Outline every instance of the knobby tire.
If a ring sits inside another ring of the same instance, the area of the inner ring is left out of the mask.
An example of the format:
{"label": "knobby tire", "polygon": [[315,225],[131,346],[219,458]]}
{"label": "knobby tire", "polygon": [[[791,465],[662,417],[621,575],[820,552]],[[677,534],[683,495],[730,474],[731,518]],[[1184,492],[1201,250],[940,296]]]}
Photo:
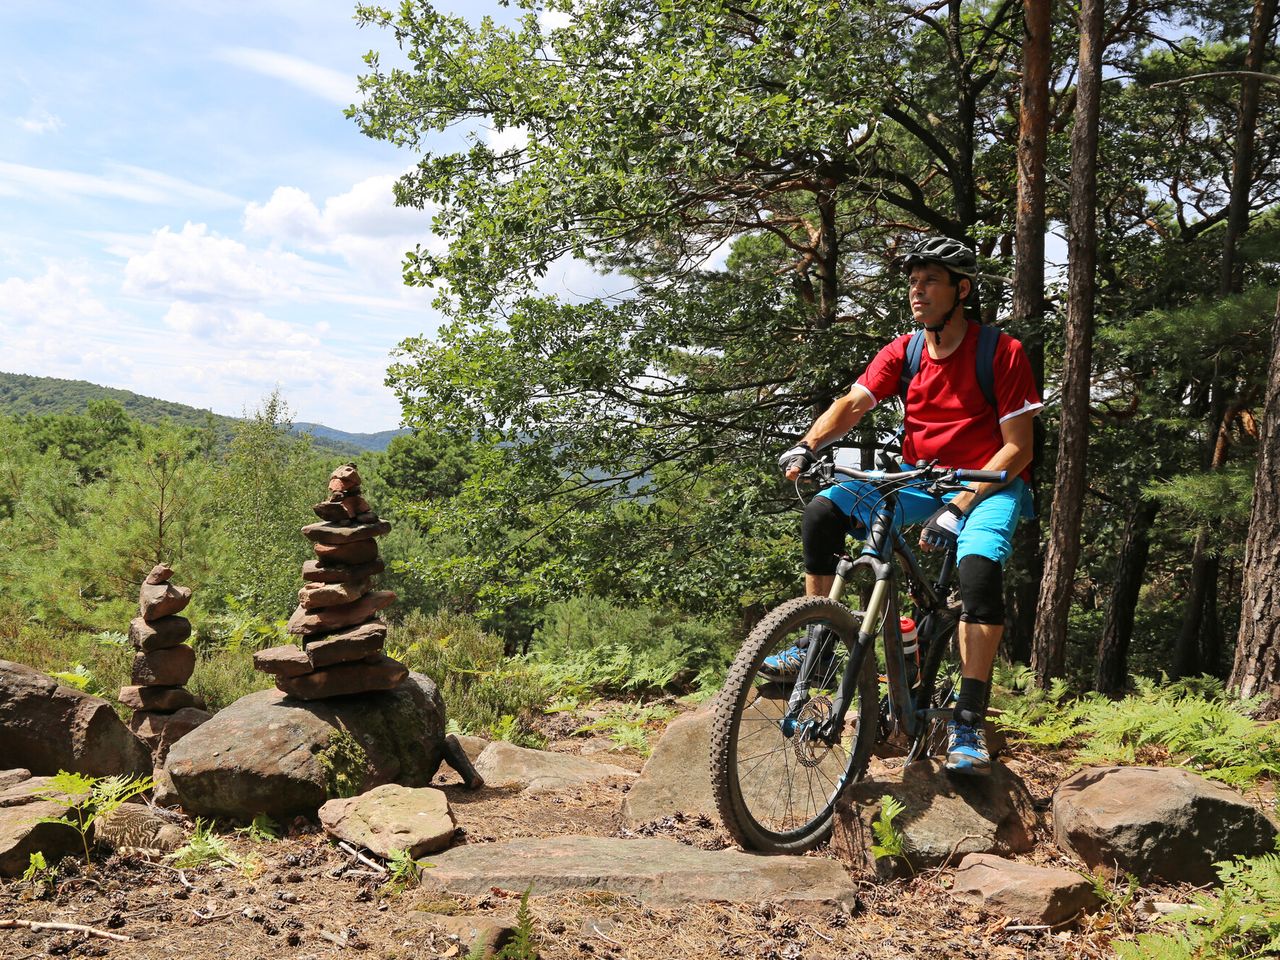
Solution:
{"label": "knobby tire", "polygon": [[744,713],[763,702],[775,704],[760,692],[771,685],[758,673],[764,658],[785,648],[788,640],[802,633],[809,624],[824,624],[838,636],[846,669],[849,651],[861,624],[861,615],[826,597],[805,597],[788,601],[771,612],[757,625],[740,648],[717,700],[711,739],[711,780],[720,820],[730,834],[745,849],[767,853],[799,853],[810,849],[829,837],[836,802],[842,791],[864,775],[877,732],[879,707],[875,660],[870,649],[863,659],[855,688],[857,697],[849,704],[844,723],[857,722],[847,760],[837,777],[832,767],[841,765],[841,754],[834,753],[834,761],[789,765],[792,753],[799,757],[805,746],[783,736],[780,729],[754,717],[759,732],[746,735],[761,741],[768,741],[774,748],[759,755],[777,754],[783,765],[778,800],[786,790],[786,811],[791,811],[792,787],[822,796],[795,821],[790,816],[775,820],[765,815],[777,807],[769,806],[744,788],[743,776],[752,772],[747,765],[755,757],[739,757]]}

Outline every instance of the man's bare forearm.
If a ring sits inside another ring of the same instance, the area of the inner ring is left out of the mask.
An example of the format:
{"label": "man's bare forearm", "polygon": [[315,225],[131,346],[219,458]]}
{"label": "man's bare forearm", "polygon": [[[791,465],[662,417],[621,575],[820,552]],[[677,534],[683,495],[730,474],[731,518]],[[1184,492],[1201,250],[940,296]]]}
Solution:
{"label": "man's bare forearm", "polygon": [[860,388],[856,388],[839,398],[820,415],[804,436],[802,442],[814,450],[819,450],[848,433],[874,404],[869,394]]}

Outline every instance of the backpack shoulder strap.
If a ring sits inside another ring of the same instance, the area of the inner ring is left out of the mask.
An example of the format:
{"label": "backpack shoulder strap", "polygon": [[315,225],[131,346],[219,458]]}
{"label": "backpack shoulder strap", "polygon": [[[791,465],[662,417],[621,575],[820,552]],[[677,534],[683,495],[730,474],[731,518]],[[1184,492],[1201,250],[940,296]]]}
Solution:
{"label": "backpack shoulder strap", "polygon": [[984,325],[979,326],[979,336],[976,355],[976,374],[978,383],[987,402],[993,409],[997,407],[994,379],[994,358],[1001,331],[998,327]]}
{"label": "backpack shoulder strap", "polygon": [[905,405],[908,389],[911,382],[919,372],[924,344],[925,330],[917,330],[911,337],[905,348],[904,362],[900,380],[899,395]]}

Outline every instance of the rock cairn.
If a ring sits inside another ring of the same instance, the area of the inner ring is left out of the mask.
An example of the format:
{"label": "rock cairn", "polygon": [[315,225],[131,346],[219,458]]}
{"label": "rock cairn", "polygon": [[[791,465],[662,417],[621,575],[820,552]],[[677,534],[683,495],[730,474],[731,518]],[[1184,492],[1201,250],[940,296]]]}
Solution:
{"label": "rock cairn", "polygon": [[191,636],[192,626],[187,618],[179,615],[191,601],[191,589],[171,583],[173,571],[166,563],[160,563],[153,567],[139,590],[139,615],[130,622],[129,637],[136,651],[131,674],[132,685],[121,688],[118,700],[134,710],[129,728],[151,748],[154,762],[159,765],[173,742],[209,718],[202,701],[184,687],[194,671],[195,651],[185,641]]}
{"label": "rock cairn", "polygon": [[288,622],[288,632],[300,638],[300,646],[289,645],[262,650],[253,657],[256,669],[275,675],[277,687],[292,698],[310,700],[393,689],[409,675],[406,666],[382,653],[388,627],[376,615],[395,600],[394,592],[373,590],[370,579],[385,569],[375,539],[390,532],[390,524],[379,519],[361,493],[361,479],[353,463],[336,468],[329,481],[329,499],[312,507],[320,521],[303,527],[301,532],[312,544],[316,557],[303,564],[299,605]]}

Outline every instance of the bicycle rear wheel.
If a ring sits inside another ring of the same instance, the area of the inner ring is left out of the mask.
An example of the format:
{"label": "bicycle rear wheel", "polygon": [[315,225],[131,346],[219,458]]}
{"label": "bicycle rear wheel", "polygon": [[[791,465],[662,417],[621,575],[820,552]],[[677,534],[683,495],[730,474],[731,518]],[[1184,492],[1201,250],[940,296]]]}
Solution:
{"label": "bicycle rear wheel", "polygon": [[[945,618],[940,622],[934,620],[928,624],[927,644],[921,668],[921,679],[917,700],[931,709],[943,709],[952,707],[959,690],[961,667],[957,630],[958,623],[952,610],[932,616]],[[925,758],[945,755],[947,746],[947,719],[943,717],[926,721],[913,742],[907,756],[908,763]]]}
{"label": "bicycle rear wheel", "polygon": [[[878,700],[873,656],[864,656],[838,739],[828,744],[812,734],[828,717],[862,619],[859,613],[825,597],[805,597],[784,603],[759,622],[739,651],[716,703],[711,750],[712,786],[721,820],[734,839],[746,849],[770,853],[801,853],[828,837],[835,803],[845,786],[863,776],[877,730]],[[799,693],[798,727],[788,737],[782,724],[797,684],[760,674],[764,659],[789,649],[810,634],[810,627],[826,628],[825,640],[816,653],[808,689]],[[830,655],[819,656],[825,646]]]}

